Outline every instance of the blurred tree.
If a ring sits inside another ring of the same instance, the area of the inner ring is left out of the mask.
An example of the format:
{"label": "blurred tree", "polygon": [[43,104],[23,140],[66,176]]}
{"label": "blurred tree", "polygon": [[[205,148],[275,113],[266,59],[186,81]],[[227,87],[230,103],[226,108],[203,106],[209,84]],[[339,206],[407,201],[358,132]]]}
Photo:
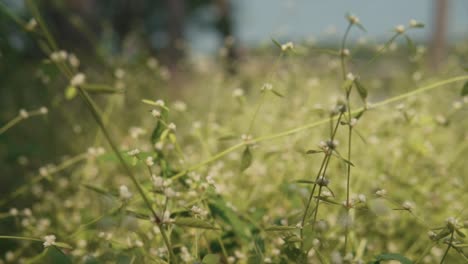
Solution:
{"label": "blurred tree", "polygon": [[448,16],[449,0],[434,0],[434,10],[433,29],[431,42],[430,47],[430,65],[433,70],[437,70],[441,64],[444,60],[446,55],[447,43],[446,37],[447,39]]}

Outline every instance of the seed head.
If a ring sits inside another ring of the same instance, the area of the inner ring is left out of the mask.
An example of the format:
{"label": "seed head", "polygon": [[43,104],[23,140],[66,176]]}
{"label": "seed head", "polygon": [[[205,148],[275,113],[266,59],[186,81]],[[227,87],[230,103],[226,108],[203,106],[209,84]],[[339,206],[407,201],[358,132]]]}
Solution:
{"label": "seed head", "polygon": [[324,176],[320,176],[317,180],[317,184],[320,186],[328,186],[329,182],[329,179],[325,178]]}
{"label": "seed head", "polygon": [[294,44],[292,42],[288,42],[286,43],[281,45],[281,50],[284,52],[291,50],[295,49],[294,48]]}
{"label": "seed head", "polygon": [[270,83],[264,83],[261,89],[263,91],[271,91],[273,89],[273,85]]}
{"label": "seed head", "polygon": [[129,200],[133,195],[129,190],[127,186],[125,185],[121,185],[119,188],[119,195],[122,200]]}
{"label": "seed head", "polygon": [[42,106],[39,110],[40,113],[44,115],[48,113],[48,108],[43,106],[43,108]]}
{"label": "seed head", "polygon": [[56,237],[55,235],[47,235],[43,238],[44,241],[43,245],[45,248],[55,245]]}
{"label": "seed head", "polygon": [[177,130],[176,129],[176,125],[174,123],[170,123],[168,126],[168,130],[169,129],[173,131]]}
{"label": "seed head", "polygon": [[150,167],[154,165],[154,162],[153,157],[150,156],[146,158],[145,161],[146,165]]}
{"label": "seed head", "polygon": [[237,88],[233,91],[232,95],[234,98],[238,98],[243,96],[244,94],[244,90],[239,88]]}
{"label": "seed head", "polygon": [[349,15],[347,18],[349,22],[349,23],[354,24],[358,24],[360,23],[360,19],[357,16],[353,15]]}
{"label": "seed head", "polygon": [[401,34],[405,32],[405,26],[403,25],[397,25],[395,28],[395,32],[398,32],[396,33]]}
{"label": "seed head", "polygon": [[19,116],[24,119],[28,118],[29,117],[29,113],[24,109],[20,109],[19,112]]}
{"label": "seed head", "polygon": [[160,111],[159,111],[155,109],[154,109],[152,110],[151,111],[151,115],[154,117],[159,118],[161,115]]}
{"label": "seed head", "polygon": [[74,75],[70,81],[70,84],[75,87],[79,86],[85,83],[86,79],[86,75],[82,73],[77,73],[75,76]]}
{"label": "seed head", "polygon": [[31,18],[28,22],[25,27],[26,27],[26,30],[31,31],[35,30],[35,29],[37,26],[37,20],[36,22],[35,18]]}

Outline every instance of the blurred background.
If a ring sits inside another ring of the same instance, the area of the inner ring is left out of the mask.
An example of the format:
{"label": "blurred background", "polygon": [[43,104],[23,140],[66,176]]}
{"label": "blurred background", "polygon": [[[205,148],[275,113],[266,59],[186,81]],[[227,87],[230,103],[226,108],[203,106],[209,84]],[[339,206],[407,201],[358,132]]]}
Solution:
{"label": "blurred background", "polygon": [[[123,65],[135,76],[145,75],[140,66],[158,67],[160,73],[150,83],[143,77],[139,83],[136,77],[126,88],[140,87],[149,97],[159,98],[163,94],[177,97],[177,90],[190,85],[185,85],[194,68],[200,70],[204,61],[208,60],[216,65],[223,65],[227,76],[236,74],[244,61],[255,55],[265,56],[266,61],[273,48],[271,37],[282,43],[292,40],[295,44],[336,49],[347,25],[345,14],[350,13],[359,17],[367,32],[353,31],[350,38],[353,44],[362,46],[356,60],[361,55],[365,58],[394,34],[393,29],[400,24],[408,25],[410,18],[426,24],[423,29],[412,31],[410,35],[417,46],[424,50],[422,63],[432,71],[439,71],[451,49],[457,49],[457,43],[465,43],[468,36],[468,0],[359,0],[353,1],[285,0],[47,0],[36,1],[49,29],[61,48],[81,59],[79,68],[92,79],[104,83],[114,82],[118,87],[123,85],[115,80],[114,71]],[[30,33],[24,31],[11,17],[17,17],[26,24],[31,18],[26,2],[21,0],[0,0],[0,126],[15,117],[20,109],[37,109],[43,105],[51,109],[49,116],[28,120],[0,136],[0,198],[48,162],[58,162],[60,157],[84,150],[95,129],[94,122],[76,122],[78,117],[87,120],[88,114],[82,111],[82,104],[63,95],[67,82],[50,63]],[[408,59],[407,53],[401,53],[399,58]],[[303,59],[313,61],[316,57],[310,56]],[[3,204],[2,212],[9,204]]]}

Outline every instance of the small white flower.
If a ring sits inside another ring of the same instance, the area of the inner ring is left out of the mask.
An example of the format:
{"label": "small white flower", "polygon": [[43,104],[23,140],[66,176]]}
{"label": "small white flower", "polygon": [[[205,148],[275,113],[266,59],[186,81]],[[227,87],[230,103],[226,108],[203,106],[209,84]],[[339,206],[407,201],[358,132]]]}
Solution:
{"label": "small white flower", "polygon": [[13,262],[15,259],[15,254],[11,251],[7,251],[5,255],[5,260],[8,262]]}
{"label": "small white flower", "polygon": [[177,130],[176,129],[176,125],[174,123],[170,123],[168,126],[168,130],[169,129],[173,131]]}
{"label": "small white flower", "polygon": [[157,106],[164,107],[165,106],[165,102],[162,100],[159,100],[155,101],[155,103]]}
{"label": "small white flower", "polygon": [[427,234],[431,240],[436,238],[437,237],[437,233],[435,233],[435,232],[431,230],[430,232],[429,230]]}
{"label": "small white flower", "polygon": [[158,61],[154,58],[152,57],[148,59],[146,65],[147,63],[147,66],[151,69],[156,69],[158,65]]}
{"label": "small white flower", "polygon": [[121,185],[119,188],[119,195],[122,200],[129,200],[133,195],[129,190],[127,186],[125,185]]}
{"label": "small white flower", "polygon": [[68,55],[66,51],[62,50],[58,51],[56,51],[51,53],[50,55],[50,59],[55,62],[60,62],[66,60]]}
{"label": "small white flower", "polygon": [[26,217],[30,217],[32,216],[32,212],[31,209],[27,208],[26,207],[23,211],[23,215]]}
{"label": "small white flower", "polygon": [[29,113],[24,109],[20,109],[19,112],[19,116],[24,119],[28,118],[29,117]]}
{"label": "small white flower", "polygon": [[48,113],[48,108],[46,107],[42,107],[39,109],[39,113],[44,115]]}
{"label": "small white flower", "polygon": [[320,186],[328,186],[329,182],[329,180],[323,176],[320,176],[317,180],[317,184]]}
{"label": "small white flower", "polygon": [[351,72],[347,74],[346,77],[348,80],[354,81],[355,79],[355,77]]}
{"label": "small white flower", "polygon": [[72,67],[77,68],[79,67],[80,63],[80,61],[75,54],[71,53],[68,58],[69,63]]}
{"label": "small white flower", "polygon": [[179,194],[171,188],[166,188],[164,191],[165,196],[167,196],[169,198],[175,197]]}
{"label": "small white flower", "polygon": [[232,95],[233,97],[238,98],[243,96],[244,94],[244,90],[240,88],[236,88],[233,92]]}
{"label": "small white flower", "polygon": [[36,22],[35,18],[31,18],[28,22],[25,27],[26,27],[26,30],[31,31],[33,31],[37,26],[37,20]]}
{"label": "small white flower", "polygon": [[128,155],[133,156],[135,156],[139,154],[140,152],[140,150],[136,148],[137,149],[134,149],[128,152]]}
{"label": "small white flower", "polygon": [[207,211],[199,207],[194,205],[195,206],[192,206],[191,210],[194,214],[202,216],[206,216],[208,213]]}
{"label": "small white flower", "polygon": [[13,216],[17,216],[19,212],[18,211],[16,208],[12,208],[9,210],[9,214]]}
{"label": "small white flower", "polygon": [[387,193],[388,192],[384,189],[380,189],[376,191],[376,195],[381,197],[386,195]]}
{"label": "small white flower", "polygon": [[273,89],[273,85],[270,83],[264,83],[261,90],[264,91],[271,91]]}
{"label": "small white flower", "polygon": [[181,112],[185,112],[187,110],[187,106],[185,102],[179,100],[179,101],[174,102],[173,106],[175,110]]}
{"label": "small white flower", "polygon": [[49,175],[49,172],[47,168],[46,167],[43,167],[39,168],[39,174],[44,177]]}
{"label": "small white flower", "polygon": [[414,209],[414,204],[412,202],[408,201],[404,201],[402,205],[402,206],[405,210],[412,211],[410,210]]}
{"label": "small white flower", "polygon": [[151,115],[154,117],[159,118],[161,115],[160,111],[159,111],[155,109],[154,109],[152,110],[151,111]]}
{"label": "small white flower", "polygon": [[401,34],[405,32],[405,26],[403,25],[398,25],[395,27],[395,31],[399,34]]}
{"label": "small white flower", "polygon": [[43,238],[44,240],[43,246],[46,247],[52,246],[55,245],[56,237],[55,235],[47,235]]}
{"label": "small white flower", "polygon": [[293,50],[294,48],[294,44],[292,42],[288,42],[286,43],[281,45],[281,50],[284,52],[289,50]]}
{"label": "small white flower", "polygon": [[157,176],[153,175],[152,178],[153,184],[155,188],[160,188],[164,187],[164,178],[160,177],[162,176]]}
{"label": "small white flower", "polygon": [[136,247],[140,247],[140,248],[144,246],[144,243],[140,240],[135,240],[135,245]]}
{"label": "small white flower", "polygon": [[354,15],[349,15],[348,17],[348,21],[352,24],[356,24],[360,23],[360,21],[358,17]]}
{"label": "small white flower", "polygon": [[448,225],[450,225],[454,227],[458,224],[458,220],[454,217],[450,217],[446,219],[447,226]]}
{"label": "small white flower", "polygon": [[71,85],[75,87],[84,84],[86,80],[86,75],[82,73],[78,73],[74,76],[73,76],[70,82]]}
{"label": "small white flower", "polygon": [[458,109],[457,110],[462,108],[462,103],[459,101],[455,101],[457,102],[454,102],[452,106],[453,106],[454,109]]}
{"label": "small white flower", "polygon": [[207,183],[213,185],[215,184],[215,182],[212,176],[208,175],[206,178]]}
{"label": "small white flower", "polygon": [[164,143],[162,141],[158,141],[160,142],[155,143],[154,147],[158,150],[162,150],[164,147]]}
{"label": "small white flower", "polygon": [[174,221],[175,220],[170,218],[170,213],[169,211],[165,211],[163,217],[162,222],[165,223],[173,223]]}
{"label": "small white flower", "polygon": [[154,162],[153,157],[149,156],[150,157],[147,157],[145,161],[146,165],[150,167],[154,165]]}
{"label": "small white flower", "polygon": [[125,75],[125,71],[123,69],[119,68],[117,68],[114,73],[114,76],[118,79],[122,79]]}
{"label": "small white flower", "polygon": [[359,194],[358,196],[358,200],[362,203],[366,203],[366,196],[363,194]]}
{"label": "small white flower", "polygon": [[358,120],[356,118],[352,118],[350,121],[350,126],[353,127],[356,125]]}
{"label": "small white flower", "polygon": [[349,56],[350,54],[350,53],[349,49],[344,48],[346,49],[341,50],[341,55],[345,57]]}

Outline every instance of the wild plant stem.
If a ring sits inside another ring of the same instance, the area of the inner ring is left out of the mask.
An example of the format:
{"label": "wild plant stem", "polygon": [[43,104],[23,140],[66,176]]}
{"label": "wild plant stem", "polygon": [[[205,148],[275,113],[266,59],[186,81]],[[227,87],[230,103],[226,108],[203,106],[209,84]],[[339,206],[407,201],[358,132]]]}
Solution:
{"label": "wild plant stem", "polygon": [[117,146],[110,135],[98,112],[94,106],[94,103],[85,90],[78,86],[78,91],[80,95],[85,102],[98,125],[103,133],[104,136],[108,142],[123,168],[137,189],[144,202],[148,208],[151,212],[154,219],[159,228],[165,244],[168,250],[170,257],[171,261],[175,259],[173,253],[171,244],[166,234],[162,220],[157,214],[150,202],[143,189],[139,183],[135,176],[123,158]]}
{"label": "wild plant stem", "polygon": [[342,40],[340,53],[341,63],[342,75],[345,80],[346,76],[346,69],[345,58],[346,56],[344,52],[345,47],[346,43],[347,37],[353,25],[352,23],[349,23]]}
{"label": "wild plant stem", "polygon": [[447,256],[450,249],[451,248],[454,235],[454,231],[452,231],[450,238],[450,240],[446,250],[445,251],[443,256],[440,262],[440,264],[443,264],[445,259]]}
{"label": "wild plant stem", "polygon": [[[321,175],[325,175],[326,169],[328,165],[328,163],[331,157],[331,151],[330,153],[326,152],[324,157],[322,161],[321,165],[317,173],[314,184],[308,199],[301,222],[300,236],[301,240],[301,249],[303,246],[303,230],[305,223],[306,219],[308,215],[311,204],[315,191],[317,185],[317,181]],[[340,111],[335,128],[332,131],[331,139],[329,140],[333,141],[334,138],[338,129],[339,124],[342,116],[342,114]],[[314,212],[314,220],[312,224],[312,228],[314,228],[316,215],[317,215],[317,212]],[[319,195],[320,193],[321,187],[320,185],[319,191]],[[317,202],[318,204],[318,200],[317,198]],[[317,211],[318,207],[316,207]]]}

